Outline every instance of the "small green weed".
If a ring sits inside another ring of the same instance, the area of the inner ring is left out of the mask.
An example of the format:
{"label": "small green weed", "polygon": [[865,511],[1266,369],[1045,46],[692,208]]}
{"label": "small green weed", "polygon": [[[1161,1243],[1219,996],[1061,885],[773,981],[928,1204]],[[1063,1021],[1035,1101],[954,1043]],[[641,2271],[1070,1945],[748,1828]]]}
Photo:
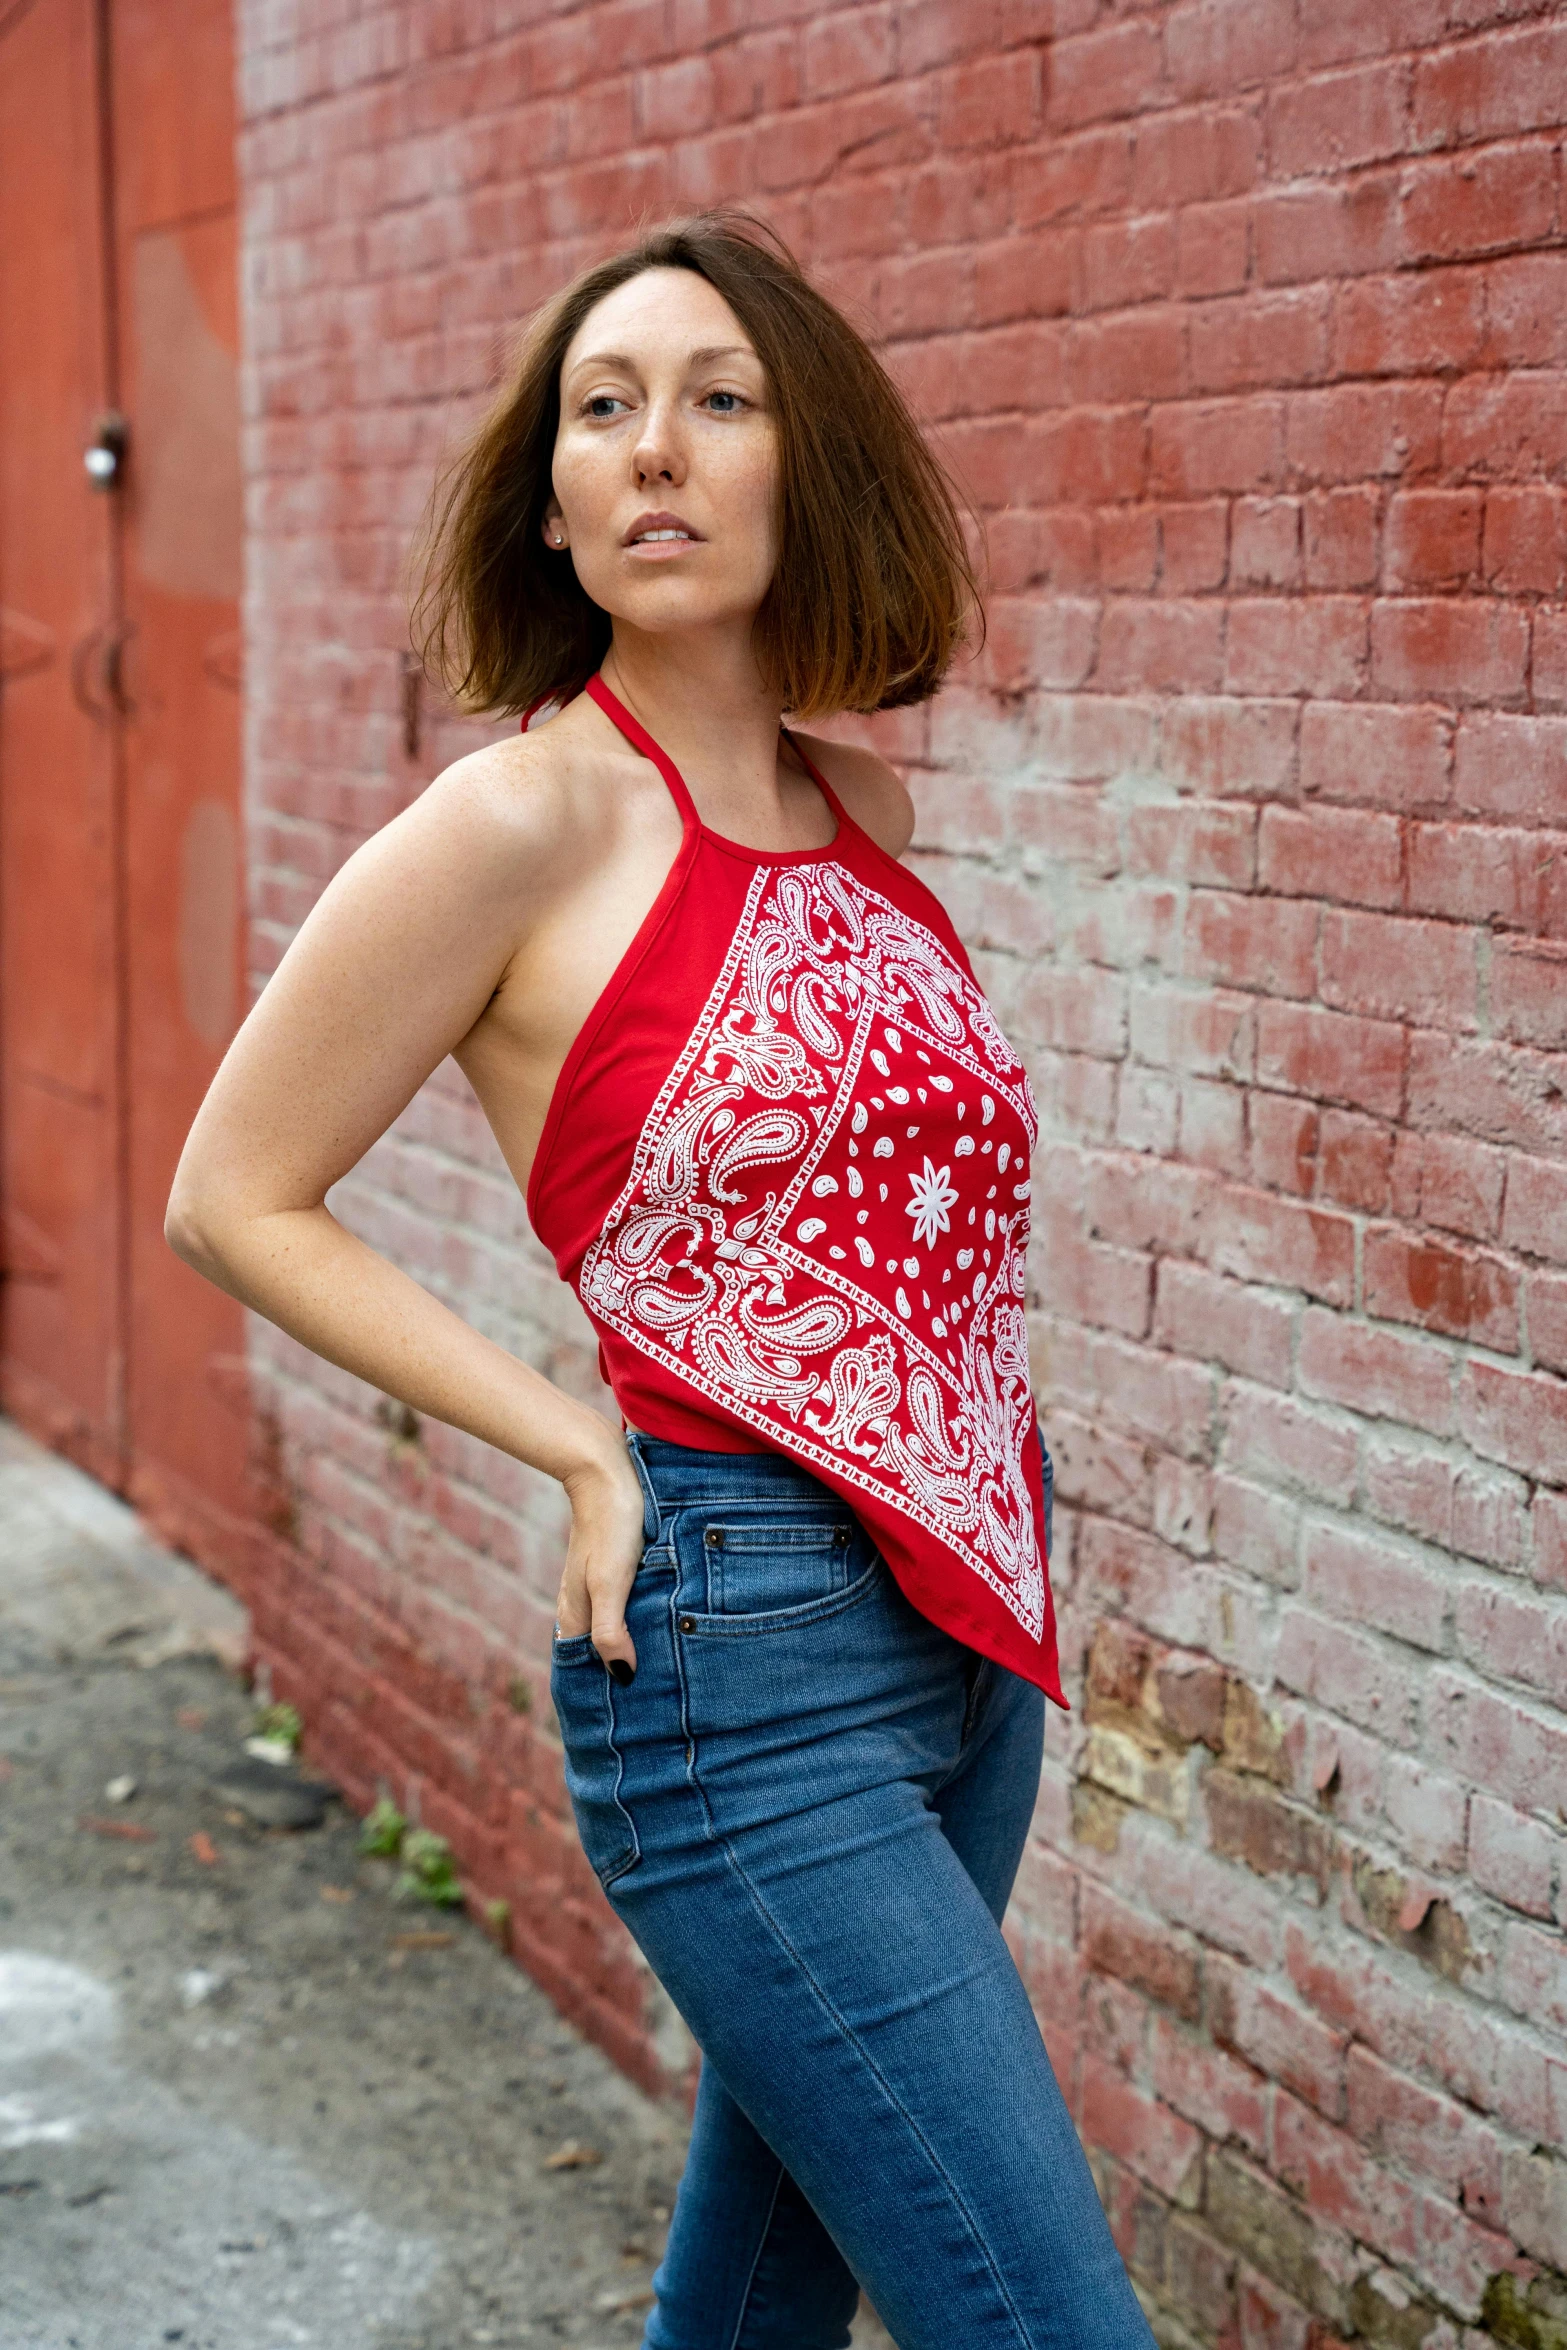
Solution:
{"label": "small green weed", "polygon": [[302,1738],[303,1728],[302,1719],[297,1709],[289,1703],[273,1703],[260,1709],[253,1720],[250,1735],[269,1738],[297,1750]]}
{"label": "small green weed", "polygon": [[417,1899],[436,1906],[449,1907],[462,1904],[463,1891],[456,1876],[452,1853],[446,1840],[432,1831],[410,1828],[403,1834],[400,1851],[403,1867],[394,1886],[394,1898]]}
{"label": "small green weed", "polygon": [[406,1819],[388,1799],[382,1797],[362,1821],[358,1842],[358,1850],[365,1855],[392,1858],[397,1857],[403,1845],[407,1826]]}

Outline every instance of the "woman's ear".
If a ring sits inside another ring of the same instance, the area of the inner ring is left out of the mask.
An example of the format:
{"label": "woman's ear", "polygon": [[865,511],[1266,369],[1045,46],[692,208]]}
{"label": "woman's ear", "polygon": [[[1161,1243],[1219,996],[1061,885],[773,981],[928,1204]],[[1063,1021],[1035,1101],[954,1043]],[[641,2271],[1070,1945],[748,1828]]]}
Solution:
{"label": "woman's ear", "polygon": [[546,545],[557,552],[567,546],[567,533],[562,511],[558,499],[552,496],[547,504],[541,524]]}

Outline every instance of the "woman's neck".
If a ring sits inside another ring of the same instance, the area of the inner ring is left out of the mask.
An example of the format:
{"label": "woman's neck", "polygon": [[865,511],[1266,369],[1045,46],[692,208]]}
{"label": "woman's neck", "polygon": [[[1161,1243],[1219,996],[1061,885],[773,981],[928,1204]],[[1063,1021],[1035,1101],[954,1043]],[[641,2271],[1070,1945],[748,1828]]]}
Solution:
{"label": "woman's neck", "polygon": [[760,677],[749,638],[703,636],[701,641],[629,632],[617,623],[611,647],[602,665],[605,682],[662,747],[682,773],[704,819],[716,829],[750,837],[758,825],[786,827],[798,812],[794,775],[779,766],[781,706]]}

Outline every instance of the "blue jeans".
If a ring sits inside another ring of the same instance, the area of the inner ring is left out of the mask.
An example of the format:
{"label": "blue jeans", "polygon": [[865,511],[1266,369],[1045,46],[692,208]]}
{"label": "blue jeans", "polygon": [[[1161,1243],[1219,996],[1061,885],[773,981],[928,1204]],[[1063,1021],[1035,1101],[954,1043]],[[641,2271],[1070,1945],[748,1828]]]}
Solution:
{"label": "blue jeans", "polygon": [[1128,2282],[1001,1926],[1038,1790],[1045,1702],[1040,1690],[944,1633],[911,1605],[847,1505],[783,1455],[707,1453],[633,1434],[628,1439],[645,1491],[646,1548],[626,1611],[639,1661],[633,1683],[617,1687],[587,1637],[555,1641],[551,1687],[565,1748],[567,1782],[587,1859],[703,2050],[691,2142],[643,2350],[843,2350],[862,2285],[902,2350],[1151,2350],[1152,2338]]}

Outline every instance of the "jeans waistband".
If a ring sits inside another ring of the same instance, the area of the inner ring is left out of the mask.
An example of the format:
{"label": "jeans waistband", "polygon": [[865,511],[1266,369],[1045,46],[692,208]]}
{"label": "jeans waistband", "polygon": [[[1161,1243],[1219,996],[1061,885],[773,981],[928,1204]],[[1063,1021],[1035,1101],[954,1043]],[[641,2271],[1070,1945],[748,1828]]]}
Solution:
{"label": "jeans waistband", "polygon": [[787,1456],[775,1451],[722,1452],[702,1450],[659,1439],[628,1427],[625,1439],[644,1494],[646,1540],[656,1539],[664,1511],[692,1505],[757,1500],[803,1503],[841,1502],[819,1478]]}

